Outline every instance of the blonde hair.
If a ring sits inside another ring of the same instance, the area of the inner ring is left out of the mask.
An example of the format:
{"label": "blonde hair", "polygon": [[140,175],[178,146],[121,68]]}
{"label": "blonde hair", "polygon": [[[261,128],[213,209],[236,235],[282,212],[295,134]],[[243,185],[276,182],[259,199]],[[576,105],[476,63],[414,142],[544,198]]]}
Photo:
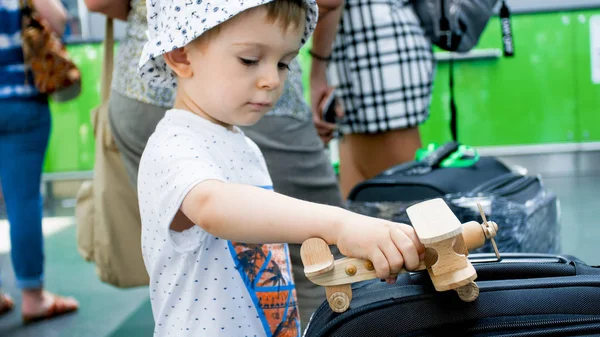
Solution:
{"label": "blonde hair", "polygon": [[277,22],[282,30],[287,30],[292,25],[297,28],[304,23],[306,19],[306,12],[308,9],[304,0],[274,0],[264,5],[267,11],[267,18],[268,22],[273,23]]}
{"label": "blonde hair", "polygon": [[[251,8],[237,15],[242,15],[252,10],[259,8],[263,8],[267,10],[266,18],[268,23],[277,23],[280,28],[285,31],[291,26],[296,27],[303,25],[306,19],[306,13],[308,7],[304,0],[273,0],[265,4]],[[202,44],[217,36],[220,30],[222,23],[205,32],[195,40]]]}

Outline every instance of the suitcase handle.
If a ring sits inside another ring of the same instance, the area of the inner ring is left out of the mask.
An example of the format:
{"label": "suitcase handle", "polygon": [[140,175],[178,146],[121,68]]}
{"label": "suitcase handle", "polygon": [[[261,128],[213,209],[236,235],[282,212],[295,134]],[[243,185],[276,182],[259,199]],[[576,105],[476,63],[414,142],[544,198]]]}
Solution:
{"label": "suitcase handle", "polygon": [[420,160],[398,165],[384,171],[380,176],[387,176],[394,175],[400,172],[404,171],[404,175],[410,176],[411,175],[422,175],[428,173],[435,167],[439,167],[441,163],[453,153],[459,149],[459,142],[451,141],[439,147]]}
{"label": "suitcase handle", "polygon": [[502,261],[497,261],[493,253],[477,253],[469,255],[469,259],[474,265],[487,263],[490,262],[496,262],[505,264],[514,263],[552,263],[569,264],[574,259],[562,255],[538,253],[523,253],[520,252],[516,253],[502,253]]}
{"label": "suitcase handle", "polygon": [[443,160],[449,157],[452,153],[456,152],[459,148],[459,143],[455,141],[451,141],[439,147],[432,152],[428,155],[421,161],[427,164],[427,166],[434,168],[440,166]]}

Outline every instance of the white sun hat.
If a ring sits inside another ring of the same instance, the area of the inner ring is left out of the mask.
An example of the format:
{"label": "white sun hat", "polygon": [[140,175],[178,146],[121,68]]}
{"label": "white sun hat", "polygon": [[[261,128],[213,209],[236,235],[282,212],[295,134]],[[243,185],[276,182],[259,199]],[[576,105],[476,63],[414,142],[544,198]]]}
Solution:
{"label": "white sun hat", "polygon": [[[203,33],[219,24],[248,9],[278,0],[146,0],[148,28],[147,32],[148,40],[143,48],[139,64],[139,72],[141,77],[152,86],[165,87],[176,87],[176,76],[168,67],[162,55],[170,51],[184,46],[198,37]],[[307,4],[305,30],[301,44],[305,44],[315,28],[318,17],[318,8],[315,0],[302,0]]]}

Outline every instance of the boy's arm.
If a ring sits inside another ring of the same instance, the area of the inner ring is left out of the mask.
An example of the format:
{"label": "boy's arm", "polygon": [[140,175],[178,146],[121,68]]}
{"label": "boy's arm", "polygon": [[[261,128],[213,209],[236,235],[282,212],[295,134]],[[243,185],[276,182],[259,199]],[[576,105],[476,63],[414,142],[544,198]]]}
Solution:
{"label": "boy's arm", "polygon": [[214,180],[207,180],[196,185],[184,199],[181,208],[182,212],[193,222],[214,236],[233,241],[248,243],[300,243],[312,237],[320,237],[328,243],[337,245],[343,255],[372,260],[379,278],[388,278],[390,274],[396,274],[404,265],[409,270],[418,267],[420,256],[424,249],[410,226],[359,215],[340,208],[312,203],[291,198],[274,192],[251,186],[225,183]]}
{"label": "boy's arm", "polygon": [[291,198],[273,191],[248,185],[224,183],[216,180],[209,180],[201,183],[194,187],[184,199],[181,209],[190,220],[212,235],[234,241],[252,244],[265,243],[301,243],[305,240],[312,237],[320,237],[330,244],[336,244],[335,235],[338,231],[343,218],[350,212],[340,208],[307,202]]}

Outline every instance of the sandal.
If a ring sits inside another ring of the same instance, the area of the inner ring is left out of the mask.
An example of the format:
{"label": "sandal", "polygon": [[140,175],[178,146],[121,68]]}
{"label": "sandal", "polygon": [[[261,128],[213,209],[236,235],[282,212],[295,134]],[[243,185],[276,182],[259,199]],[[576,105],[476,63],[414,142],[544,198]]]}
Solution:
{"label": "sandal", "polygon": [[9,296],[5,294],[4,295],[0,295],[0,316],[9,312],[14,308],[14,303],[10,296]]}
{"label": "sandal", "polygon": [[23,323],[27,324],[39,321],[53,318],[69,313],[76,311],[78,308],[78,303],[72,298],[66,298],[55,295],[51,295],[53,296],[53,301],[49,308],[44,311],[42,314],[28,315],[23,314],[22,317]]}

